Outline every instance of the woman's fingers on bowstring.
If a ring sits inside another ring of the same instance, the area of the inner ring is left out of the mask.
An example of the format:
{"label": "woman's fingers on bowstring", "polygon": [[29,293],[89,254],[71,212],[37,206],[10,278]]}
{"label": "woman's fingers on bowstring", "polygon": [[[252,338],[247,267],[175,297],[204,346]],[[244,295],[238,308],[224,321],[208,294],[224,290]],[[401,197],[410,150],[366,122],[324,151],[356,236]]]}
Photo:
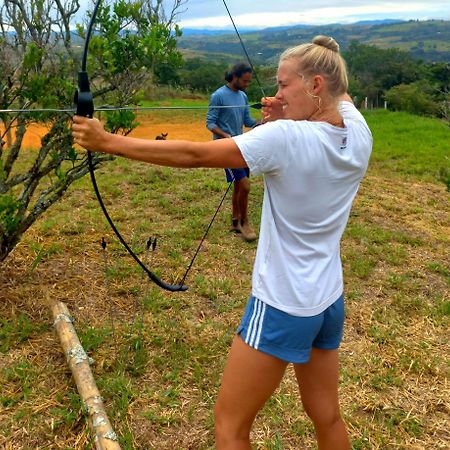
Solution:
{"label": "woman's fingers on bowstring", "polygon": [[276,101],[275,97],[263,97],[261,100],[262,107],[261,110],[264,120],[265,121],[269,121],[271,120],[272,110],[273,110],[273,106]]}
{"label": "woman's fingers on bowstring", "polygon": [[271,107],[272,104],[275,99],[274,97],[263,97],[261,100],[262,107],[263,109]]}
{"label": "woman's fingers on bowstring", "polygon": [[283,110],[281,101],[274,97],[266,97],[261,100],[262,106],[262,113],[264,117],[264,120],[275,120],[283,117]]}
{"label": "woman's fingers on bowstring", "polygon": [[268,121],[270,119],[271,103],[271,97],[263,97],[261,100],[261,102],[262,106],[261,111],[263,118],[264,121]]}

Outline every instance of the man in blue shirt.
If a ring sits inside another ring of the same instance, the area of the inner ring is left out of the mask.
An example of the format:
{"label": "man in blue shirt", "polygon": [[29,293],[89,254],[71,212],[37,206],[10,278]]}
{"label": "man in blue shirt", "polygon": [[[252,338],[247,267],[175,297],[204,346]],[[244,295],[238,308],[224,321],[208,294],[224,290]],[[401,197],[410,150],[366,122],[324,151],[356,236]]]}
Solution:
{"label": "man in blue shirt", "polygon": [[[206,121],[206,126],[213,134],[213,139],[229,138],[243,133],[243,126],[251,128],[258,124],[258,120],[251,118],[247,96],[244,91],[248,88],[252,79],[252,69],[247,63],[237,63],[225,76],[226,84],[215,91],[211,96]],[[248,218],[248,198],[250,190],[249,169],[239,168],[231,168],[225,170],[228,183],[233,181],[232,212],[232,223],[231,230],[241,234],[242,238],[249,242],[255,240],[257,236],[250,224]],[[219,108],[223,106],[231,106],[234,108]]]}

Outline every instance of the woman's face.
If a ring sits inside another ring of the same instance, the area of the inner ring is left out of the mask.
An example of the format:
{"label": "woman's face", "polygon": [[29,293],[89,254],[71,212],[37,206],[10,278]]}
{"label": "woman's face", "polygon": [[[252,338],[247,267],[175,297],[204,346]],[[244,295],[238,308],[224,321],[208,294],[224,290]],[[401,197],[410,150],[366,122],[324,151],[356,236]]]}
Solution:
{"label": "woman's face", "polygon": [[317,99],[314,98],[312,93],[307,94],[311,89],[311,87],[304,77],[298,73],[298,63],[293,59],[288,59],[283,61],[279,64],[277,77],[278,91],[275,97],[283,104],[284,116],[285,119],[302,120],[308,119],[317,109]]}

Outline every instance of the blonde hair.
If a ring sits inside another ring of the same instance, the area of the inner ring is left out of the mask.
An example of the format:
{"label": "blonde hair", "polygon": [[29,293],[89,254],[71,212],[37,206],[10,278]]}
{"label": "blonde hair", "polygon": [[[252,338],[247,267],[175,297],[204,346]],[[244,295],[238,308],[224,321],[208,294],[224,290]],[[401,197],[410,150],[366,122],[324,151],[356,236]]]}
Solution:
{"label": "blonde hair", "polygon": [[334,97],[336,97],[347,92],[348,88],[347,68],[345,62],[339,52],[339,44],[331,37],[320,35],[314,38],[311,43],[302,44],[284,51],[280,58],[280,62],[290,59],[296,59],[298,62],[298,70],[299,74],[306,76],[322,75],[327,81],[329,94]]}

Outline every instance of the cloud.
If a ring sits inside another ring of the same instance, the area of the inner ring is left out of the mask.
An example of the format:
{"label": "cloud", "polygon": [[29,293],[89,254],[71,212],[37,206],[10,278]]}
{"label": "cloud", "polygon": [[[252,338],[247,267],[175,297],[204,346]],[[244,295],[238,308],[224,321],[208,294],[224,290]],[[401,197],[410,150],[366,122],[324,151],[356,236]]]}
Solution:
{"label": "cloud", "polygon": [[[234,0],[229,0],[227,4],[238,27],[256,27],[261,28],[273,26],[300,24],[310,24],[349,23],[361,20],[390,18],[397,19],[424,19],[439,18],[444,19],[450,17],[450,8],[442,2],[438,1],[428,3],[396,1],[387,2],[361,1],[341,1],[337,7],[335,1],[315,1],[313,7],[308,7],[297,1],[281,0],[275,2],[271,1],[259,0],[256,7],[254,2],[238,2]],[[187,11],[179,16],[181,27],[204,28],[227,28],[230,24],[230,20],[227,15],[222,1],[196,0],[187,2]]]}
{"label": "cloud", "polygon": [[[237,26],[242,27],[264,28],[273,26],[303,24],[310,24],[349,23],[361,20],[388,19],[401,19],[405,20],[414,19],[424,20],[429,19],[441,19],[450,20],[450,13],[449,0],[412,1],[398,0],[387,1],[363,0],[341,0],[337,2],[333,0],[316,0],[312,2],[301,2],[297,0],[260,0],[256,1],[226,0],[228,6]],[[189,0],[179,9],[178,21],[182,27],[197,28],[229,28],[231,23],[222,0]],[[87,8],[92,6],[92,0],[80,0],[81,9],[77,16],[80,21]],[[172,6],[173,0],[164,0],[168,9]]]}

